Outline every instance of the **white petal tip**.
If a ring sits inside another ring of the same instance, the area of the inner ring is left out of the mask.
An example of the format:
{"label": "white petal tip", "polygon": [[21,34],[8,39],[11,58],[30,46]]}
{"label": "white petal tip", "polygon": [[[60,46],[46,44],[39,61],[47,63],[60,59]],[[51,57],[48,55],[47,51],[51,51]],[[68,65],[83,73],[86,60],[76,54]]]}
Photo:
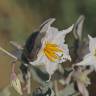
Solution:
{"label": "white petal tip", "polygon": [[89,41],[90,40],[92,40],[92,36],[88,34]]}
{"label": "white petal tip", "polygon": [[57,19],[54,18],[50,18],[44,22],[46,23],[44,24],[50,25]]}
{"label": "white petal tip", "polygon": [[47,21],[51,23],[49,24],[51,24],[57,19],[53,18],[51,18]]}
{"label": "white petal tip", "polygon": [[73,24],[68,28],[69,32],[73,30],[74,24]]}
{"label": "white petal tip", "polygon": [[40,25],[40,30],[41,28],[40,32],[46,32],[51,25],[55,20],[55,18],[49,18],[49,19],[44,22],[44,23]]}
{"label": "white petal tip", "polygon": [[91,65],[86,63],[82,62],[84,63],[80,63],[74,64],[77,66],[86,66]]}
{"label": "white petal tip", "polygon": [[74,25],[73,23],[71,27],[73,30]]}
{"label": "white petal tip", "polygon": [[35,62],[29,62],[30,65],[35,66],[39,66],[44,64],[38,62],[34,61]]}
{"label": "white petal tip", "polygon": [[41,26],[42,27],[46,25],[50,25],[57,19],[53,18],[49,18],[49,19],[42,23]]}
{"label": "white petal tip", "polygon": [[28,63],[31,65],[35,65],[35,63],[31,62]]}
{"label": "white petal tip", "polygon": [[83,64],[82,61],[79,63],[74,64],[77,66],[85,66],[84,62]]}
{"label": "white petal tip", "polygon": [[74,25],[73,23],[70,27],[64,30],[63,30],[65,34],[66,34],[72,31],[74,26]]}
{"label": "white petal tip", "polygon": [[66,58],[71,62],[72,61],[71,57]]}

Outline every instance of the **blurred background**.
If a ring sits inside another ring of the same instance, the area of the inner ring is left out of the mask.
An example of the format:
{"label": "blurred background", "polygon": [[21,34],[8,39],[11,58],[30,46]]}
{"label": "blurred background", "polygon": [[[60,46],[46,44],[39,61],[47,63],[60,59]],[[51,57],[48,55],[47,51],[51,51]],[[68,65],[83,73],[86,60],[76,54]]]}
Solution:
{"label": "blurred background", "polygon": [[[11,51],[12,47],[10,46],[9,41],[18,41],[16,42],[23,45],[27,37],[31,34],[34,29],[38,28],[38,27],[42,22],[51,17],[57,18],[56,19],[56,23],[55,21],[54,26],[56,26],[60,29],[62,29],[66,28],[76,22],[77,18],[81,15],[85,15],[85,20],[84,27],[83,32],[84,30],[84,36],[88,36],[86,35],[89,34],[93,36],[96,36],[96,0],[0,0],[0,46],[1,46],[6,49],[6,50]],[[0,90],[1,90],[6,87],[9,83],[10,82],[9,80],[11,69],[11,63],[10,65],[11,60],[13,59],[0,52]]]}

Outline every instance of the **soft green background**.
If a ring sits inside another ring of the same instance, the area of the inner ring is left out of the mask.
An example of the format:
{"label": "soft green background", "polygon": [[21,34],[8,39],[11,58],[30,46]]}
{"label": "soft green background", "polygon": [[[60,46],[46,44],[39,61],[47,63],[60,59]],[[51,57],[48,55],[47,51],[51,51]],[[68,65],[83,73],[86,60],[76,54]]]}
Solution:
{"label": "soft green background", "polygon": [[[6,49],[10,51],[11,51],[12,47],[10,47],[9,41],[11,40],[16,41],[21,44],[23,45],[27,37],[31,34],[33,29],[35,29],[45,20],[51,17],[57,18],[56,19],[56,23],[55,21],[54,25],[61,29],[66,28],[74,23],[81,14],[84,14],[86,18],[85,20],[83,33],[84,31],[84,36],[87,36],[87,34],[91,34],[92,36],[96,36],[96,0],[0,0],[0,46],[2,46]],[[10,61],[13,59],[9,57],[0,52],[0,90],[9,84],[9,76],[11,69]],[[68,40],[71,41],[71,40],[72,39]],[[71,46],[71,43],[70,44]]]}

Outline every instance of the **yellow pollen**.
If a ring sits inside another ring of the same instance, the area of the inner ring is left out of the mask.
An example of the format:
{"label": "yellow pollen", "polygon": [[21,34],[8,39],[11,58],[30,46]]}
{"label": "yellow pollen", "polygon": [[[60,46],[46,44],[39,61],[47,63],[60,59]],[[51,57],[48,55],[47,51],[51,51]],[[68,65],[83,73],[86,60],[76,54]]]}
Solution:
{"label": "yellow pollen", "polygon": [[46,42],[48,43],[45,44],[44,53],[50,61],[54,62],[59,59],[61,58],[55,53],[59,52],[63,52],[59,47],[58,45]]}

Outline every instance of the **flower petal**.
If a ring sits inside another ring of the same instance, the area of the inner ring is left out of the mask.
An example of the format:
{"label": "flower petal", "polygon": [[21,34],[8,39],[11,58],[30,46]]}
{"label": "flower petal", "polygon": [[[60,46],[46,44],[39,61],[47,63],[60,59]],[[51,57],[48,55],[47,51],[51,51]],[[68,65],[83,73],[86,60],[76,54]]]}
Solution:
{"label": "flower petal", "polygon": [[47,72],[51,75],[56,71],[57,68],[58,70],[58,64],[57,63],[49,62],[51,63],[47,62],[46,63],[45,67]]}
{"label": "flower petal", "polygon": [[61,60],[60,58],[59,63],[65,62],[66,60],[70,60],[71,62],[71,58],[69,54],[68,45],[66,44],[64,44],[60,46],[63,51],[62,53],[57,53],[60,57],[61,55]]}
{"label": "flower petal", "polygon": [[77,82],[77,84],[79,91],[82,95],[83,96],[89,96],[89,93],[86,87],[83,83],[79,82]]}
{"label": "flower petal", "polygon": [[61,31],[63,36],[64,35],[65,35],[69,33],[73,30],[74,25],[73,23],[70,27]]}
{"label": "flower petal", "polygon": [[55,33],[51,40],[52,42],[58,44],[59,45],[60,44],[64,44],[65,40],[65,36],[72,31],[74,25],[72,25],[72,26],[64,30],[60,31],[59,30],[57,34]]}
{"label": "flower petal", "polygon": [[90,52],[94,55],[96,50],[96,38],[94,38],[89,35],[88,34],[89,40],[89,48]]}
{"label": "flower petal", "polygon": [[88,65],[92,66],[96,65],[96,61],[94,57],[90,54],[86,55],[82,61],[76,64],[77,65],[87,66]]}
{"label": "flower petal", "polygon": [[46,32],[54,21],[55,21],[55,18],[50,18],[47,20],[42,24],[41,25],[40,27],[42,28],[40,32],[43,33],[41,32]]}

